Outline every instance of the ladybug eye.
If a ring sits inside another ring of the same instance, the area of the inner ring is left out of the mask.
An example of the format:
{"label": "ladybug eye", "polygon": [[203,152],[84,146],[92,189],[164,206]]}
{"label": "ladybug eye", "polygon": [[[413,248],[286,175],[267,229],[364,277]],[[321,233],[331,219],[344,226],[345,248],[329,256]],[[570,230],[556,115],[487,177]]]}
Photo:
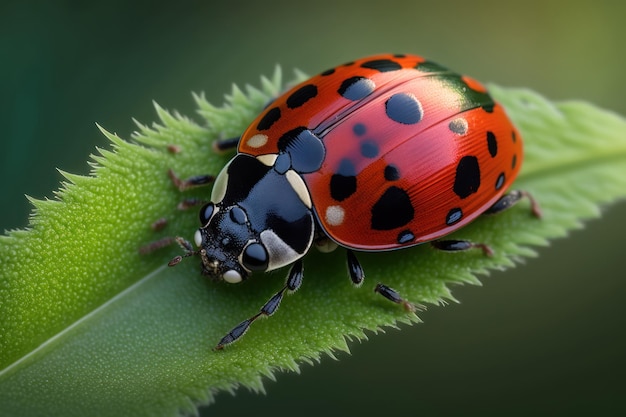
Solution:
{"label": "ladybug eye", "polygon": [[200,211],[199,216],[200,222],[203,227],[205,227],[211,218],[214,212],[214,204],[212,203],[207,203]]}
{"label": "ladybug eye", "polygon": [[262,271],[267,269],[269,261],[269,257],[267,252],[263,245],[256,243],[251,243],[243,251],[241,260],[244,267],[252,271]]}

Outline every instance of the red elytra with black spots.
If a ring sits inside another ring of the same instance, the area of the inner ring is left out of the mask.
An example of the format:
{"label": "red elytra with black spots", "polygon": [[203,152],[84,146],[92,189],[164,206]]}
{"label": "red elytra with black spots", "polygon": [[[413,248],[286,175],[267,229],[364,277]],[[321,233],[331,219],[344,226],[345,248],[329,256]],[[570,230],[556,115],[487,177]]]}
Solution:
{"label": "red elytra with black spots", "polygon": [[381,55],[361,59],[324,72],[295,87],[279,98],[254,121],[241,137],[238,150],[243,154],[260,155],[281,152],[281,139],[298,129],[307,129],[323,143],[324,153],[318,169],[301,173],[310,193],[316,218],[325,233],[342,246],[362,250],[385,250],[414,245],[442,237],[469,223],[498,200],[516,177],[523,159],[522,139],[501,106],[492,99],[484,86],[472,78],[460,75],[418,56],[406,55]]}
{"label": "red elytra with black spots", "polygon": [[[256,272],[266,272],[291,264],[285,285],[253,316],[233,328],[217,345],[217,350],[239,339],[257,318],[274,314],[286,292],[299,289],[303,278],[303,257],[314,244],[327,251],[339,245],[346,248],[349,275],[354,284],[361,284],[365,274],[352,250],[377,251],[397,249],[432,241],[435,248],[452,251],[481,247],[486,254],[492,253],[487,244],[438,239],[466,225],[484,212],[496,213],[509,207],[528,194],[522,191],[504,193],[516,177],[523,159],[522,139],[501,106],[492,99],[482,84],[418,56],[408,55],[378,55],[351,62],[324,72],[294,87],[273,101],[251,124],[238,141],[238,152],[216,178],[210,201],[200,211],[201,226],[195,234],[196,251],[185,239],[177,238],[187,253],[170,261],[173,266],[186,256],[199,255],[203,274],[232,283],[241,282]],[[414,312],[414,305],[382,283],[374,289],[388,299]],[[206,183],[207,177],[192,177],[184,186]],[[227,140],[217,144],[221,149],[237,141]],[[539,215],[538,205],[531,199],[534,214]]]}

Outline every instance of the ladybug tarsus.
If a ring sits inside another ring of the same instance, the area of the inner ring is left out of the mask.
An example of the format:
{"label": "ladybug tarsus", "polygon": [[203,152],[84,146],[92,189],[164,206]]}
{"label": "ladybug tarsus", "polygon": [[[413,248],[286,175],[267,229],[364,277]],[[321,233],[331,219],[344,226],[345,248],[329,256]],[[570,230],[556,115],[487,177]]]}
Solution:
{"label": "ladybug tarsus", "polygon": [[375,287],[374,292],[378,293],[387,299],[397,304],[401,305],[407,312],[411,313],[415,313],[419,309],[423,309],[423,306],[418,306],[402,298],[398,292],[390,287],[379,282]]}
{"label": "ladybug tarsus", "polygon": [[258,312],[258,314],[251,318],[244,321],[231,330],[228,334],[223,337],[220,341],[214,348],[215,351],[222,350],[224,349],[224,347],[234,342],[243,336],[248,330],[252,322],[262,314]]}

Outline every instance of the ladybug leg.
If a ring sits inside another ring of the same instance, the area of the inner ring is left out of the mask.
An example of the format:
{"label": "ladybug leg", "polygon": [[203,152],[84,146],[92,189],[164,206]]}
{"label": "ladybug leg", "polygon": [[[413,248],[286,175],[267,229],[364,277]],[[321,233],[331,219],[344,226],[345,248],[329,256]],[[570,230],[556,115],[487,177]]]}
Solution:
{"label": "ladybug leg", "polygon": [[236,326],[227,334],[223,337],[215,347],[214,350],[221,350],[226,346],[240,339],[247,331],[254,321],[261,317],[267,317],[273,315],[278,308],[286,291],[292,293],[299,289],[302,283],[303,277],[303,265],[301,260],[297,260],[293,265],[290,270],[284,287],[273,296],[263,305],[258,313],[242,322]]}
{"label": "ladybug leg", "polygon": [[214,181],[215,177],[211,175],[203,175],[193,176],[185,180],[180,179],[173,171],[174,170],[168,169],[168,175],[173,184],[178,188],[181,192],[193,187],[199,186],[203,186],[211,183]]}
{"label": "ladybug leg", "polygon": [[[529,199],[531,204],[531,211],[534,216],[538,218],[542,216],[541,210],[537,202],[530,193],[520,190],[513,190],[503,196],[498,200],[488,209],[483,213],[487,215],[493,215],[505,211],[517,203],[523,198]],[[493,256],[493,250],[487,245],[482,243],[478,243],[462,240],[438,240],[430,242],[432,246],[437,249],[451,252],[468,250],[474,248],[481,249],[486,256]]]}
{"label": "ladybug leg", "polygon": [[399,293],[395,290],[381,283],[378,283],[373,291],[382,295],[382,296],[395,303],[401,305],[407,312],[414,313],[416,312],[418,308],[417,306],[402,298]]}
{"label": "ladybug leg", "polygon": [[361,285],[365,277],[364,271],[357,258],[353,251],[347,249],[347,263],[349,275],[353,283],[357,286]]}
{"label": "ladybug leg", "polygon": [[[391,288],[379,282],[375,287],[374,292],[378,293],[394,303],[399,304],[408,312],[413,313],[419,308],[412,303],[402,298],[398,292]],[[361,285],[365,277],[364,271],[353,251],[347,249],[347,262],[349,275],[353,283],[357,286]]]}
{"label": "ladybug leg", "polygon": [[230,138],[217,140],[213,142],[213,150],[217,153],[222,153],[230,151],[236,149],[240,139],[240,137],[233,137],[235,138]]}
{"label": "ladybug leg", "polygon": [[503,196],[498,200],[488,209],[483,214],[491,215],[499,213],[506,210],[514,205],[519,202],[523,197],[528,198],[531,204],[531,211],[534,216],[538,218],[542,218],[542,213],[538,203],[531,194],[526,191],[520,190],[513,190]]}
{"label": "ladybug leg", "polygon": [[470,241],[464,240],[438,240],[430,242],[430,245],[439,250],[448,252],[452,252],[463,251],[475,248],[481,249],[486,256],[493,256],[493,251],[488,245],[481,243],[475,243]]}

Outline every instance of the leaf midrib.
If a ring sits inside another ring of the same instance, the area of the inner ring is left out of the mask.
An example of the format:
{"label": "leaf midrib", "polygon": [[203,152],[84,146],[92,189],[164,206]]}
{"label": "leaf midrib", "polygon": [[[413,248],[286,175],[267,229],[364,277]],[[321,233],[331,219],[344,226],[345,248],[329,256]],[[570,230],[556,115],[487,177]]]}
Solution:
{"label": "leaf midrib", "polygon": [[586,157],[582,151],[573,156],[568,158],[561,157],[558,159],[562,162],[557,164],[551,163],[550,158],[545,158],[543,163],[535,163],[529,168],[524,170],[523,177],[524,181],[532,181],[541,176],[542,178],[547,173],[551,174],[561,172],[566,172],[583,167],[599,165],[604,162],[616,161],[622,159],[626,159],[626,146],[622,149],[618,148],[619,152],[597,152],[595,157]]}
{"label": "leaf midrib", "polygon": [[34,349],[24,355],[0,371],[0,380],[5,377],[9,377],[12,373],[18,369],[20,365],[27,362],[29,358],[36,356],[39,352],[43,352],[46,348],[72,331],[98,315],[119,301],[123,299],[155,278],[167,267],[162,265],[146,275],[105,302],[69,325],[59,332],[51,336]]}

